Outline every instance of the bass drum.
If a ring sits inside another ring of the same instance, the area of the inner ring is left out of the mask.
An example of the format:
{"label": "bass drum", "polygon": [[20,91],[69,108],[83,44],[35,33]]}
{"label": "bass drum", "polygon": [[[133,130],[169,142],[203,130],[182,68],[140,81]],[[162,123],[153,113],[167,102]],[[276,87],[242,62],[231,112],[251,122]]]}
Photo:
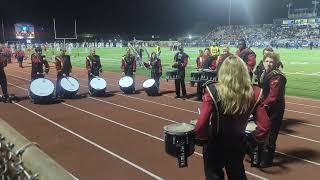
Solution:
{"label": "bass drum", "polygon": [[32,81],[29,88],[29,96],[32,102],[36,103],[37,104],[43,104],[52,103],[54,99],[54,89],[55,91],[54,85],[49,79],[43,78],[39,78]]}
{"label": "bass drum", "polygon": [[132,94],[134,90],[134,86],[133,82],[134,84],[133,78],[129,76],[124,76],[126,77],[122,77],[119,81],[119,85],[121,90],[126,94]]}
{"label": "bass drum", "polygon": [[149,96],[157,96],[158,94],[158,88],[156,84],[154,79],[149,79],[145,81],[144,80],[143,87],[145,91],[148,95]]}
{"label": "bass drum", "polygon": [[63,77],[60,82],[61,88],[61,97],[66,98],[71,98],[75,97],[80,87],[79,83],[75,78],[71,77]]}
{"label": "bass drum", "polygon": [[89,88],[89,94],[92,96],[104,96],[106,91],[107,85],[107,81],[102,78],[98,77],[97,77],[90,79]]}

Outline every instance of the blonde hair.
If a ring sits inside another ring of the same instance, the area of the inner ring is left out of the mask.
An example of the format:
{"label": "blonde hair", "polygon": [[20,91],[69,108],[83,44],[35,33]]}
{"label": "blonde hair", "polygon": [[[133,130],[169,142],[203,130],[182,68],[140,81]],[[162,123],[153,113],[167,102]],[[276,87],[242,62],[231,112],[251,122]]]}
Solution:
{"label": "blonde hair", "polygon": [[218,82],[216,86],[219,97],[222,103],[222,106],[224,110],[224,114],[242,114],[248,111],[252,104],[254,98],[250,78],[247,67],[243,60],[236,56],[232,55],[227,57],[221,66],[218,76]]}

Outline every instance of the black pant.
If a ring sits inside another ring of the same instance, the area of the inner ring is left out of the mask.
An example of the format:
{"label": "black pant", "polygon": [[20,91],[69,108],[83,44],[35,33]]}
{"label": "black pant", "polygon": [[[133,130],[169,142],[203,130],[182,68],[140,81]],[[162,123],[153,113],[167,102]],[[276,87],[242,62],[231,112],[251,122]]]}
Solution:
{"label": "black pant", "polygon": [[228,176],[228,179],[233,180],[247,180],[243,163],[245,148],[245,146],[238,146],[233,148],[231,147],[227,148],[223,148],[224,145],[221,143],[231,143],[227,141],[225,142],[222,141],[219,145],[219,143],[212,144],[208,144],[203,147],[203,152],[204,168],[205,172],[206,180],[224,180],[224,174],[223,169],[224,167]]}
{"label": "black pant", "polygon": [[8,95],[7,88],[7,82],[6,75],[3,69],[1,69],[0,72],[0,83],[3,95],[6,96]]}
{"label": "black pant", "polygon": [[200,100],[202,99],[202,97],[204,89],[202,86],[203,84],[203,82],[197,82],[197,99]]}
{"label": "black pant", "polygon": [[19,67],[22,67],[23,60],[23,56],[22,58],[20,57],[18,57],[17,60],[19,64]]}
{"label": "black pant", "polygon": [[175,86],[176,94],[179,98],[180,96],[180,86],[181,88],[183,97],[184,95],[185,97],[187,93],[186,92],[185,80],[183,76],[181,79],[176,79],[175,82]]}
{"label": "black pant", "polygon": [[62,77],[63,79],[63,75],[59,73],[57,74],[56,89],[56,97],[61,96],[61,82],[60,84]]}
{"label": "black pant", "polygon": [[32,81],[39,78],[44,78],[44,76],[45,75],[41,74],[32,73],[31,75],[31,79]]}

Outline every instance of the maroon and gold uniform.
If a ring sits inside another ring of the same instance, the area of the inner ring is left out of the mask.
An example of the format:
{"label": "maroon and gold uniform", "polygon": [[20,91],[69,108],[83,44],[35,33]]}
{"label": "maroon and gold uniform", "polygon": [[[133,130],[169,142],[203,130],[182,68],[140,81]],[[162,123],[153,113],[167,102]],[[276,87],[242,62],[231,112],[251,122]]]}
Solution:
{"label": "maroon and gold uniform", "polygon": [[[32,65],[31,78],[33,80],[39,78],[44,77],[43,72],[48,73],[49,71],[49,65],[47,61],[44,56],[40,54],[35,53],[31,55],[31,61]],[[45,68],[45,70],[43,70],[43,65]]]}
{"label": "maroon and gold uniform", "polygon": [[22,69],[23,65],[22,64],[25,57],[25,53],[22,49],[18,49],[20,50],[16,51],[15,56],[19,64],[19,68],[20,66]]}
{"label": "maroon and gold uniform", "polygon": [[136,71],[136,61],[135,56],[134,56],[131,54],[127,54],[123,56],[121,62],[121,66],[122,74],[123,72],[125,76],[128,76],[133,77],[133,75]]}

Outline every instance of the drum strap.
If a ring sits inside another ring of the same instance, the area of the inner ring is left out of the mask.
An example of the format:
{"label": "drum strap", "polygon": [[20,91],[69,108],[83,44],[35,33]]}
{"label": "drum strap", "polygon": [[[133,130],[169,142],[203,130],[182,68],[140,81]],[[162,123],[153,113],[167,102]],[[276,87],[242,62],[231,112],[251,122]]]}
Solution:
{"label": "drum strap", "polygon": [[[209,127],[209,135],[218,135],[219,131],[220,122],[220,118],[218,106],[217,101],[218,100],[216,87],[213,85],[206,86],[206,87],[213,101],[214,109],[216,115],[215,122],[212,122],[212,117],[209,118],[211,119]],[[212,128],[215,127],[216,127],[216,129]],[[212,114],[210,115],[212,116]]]}

